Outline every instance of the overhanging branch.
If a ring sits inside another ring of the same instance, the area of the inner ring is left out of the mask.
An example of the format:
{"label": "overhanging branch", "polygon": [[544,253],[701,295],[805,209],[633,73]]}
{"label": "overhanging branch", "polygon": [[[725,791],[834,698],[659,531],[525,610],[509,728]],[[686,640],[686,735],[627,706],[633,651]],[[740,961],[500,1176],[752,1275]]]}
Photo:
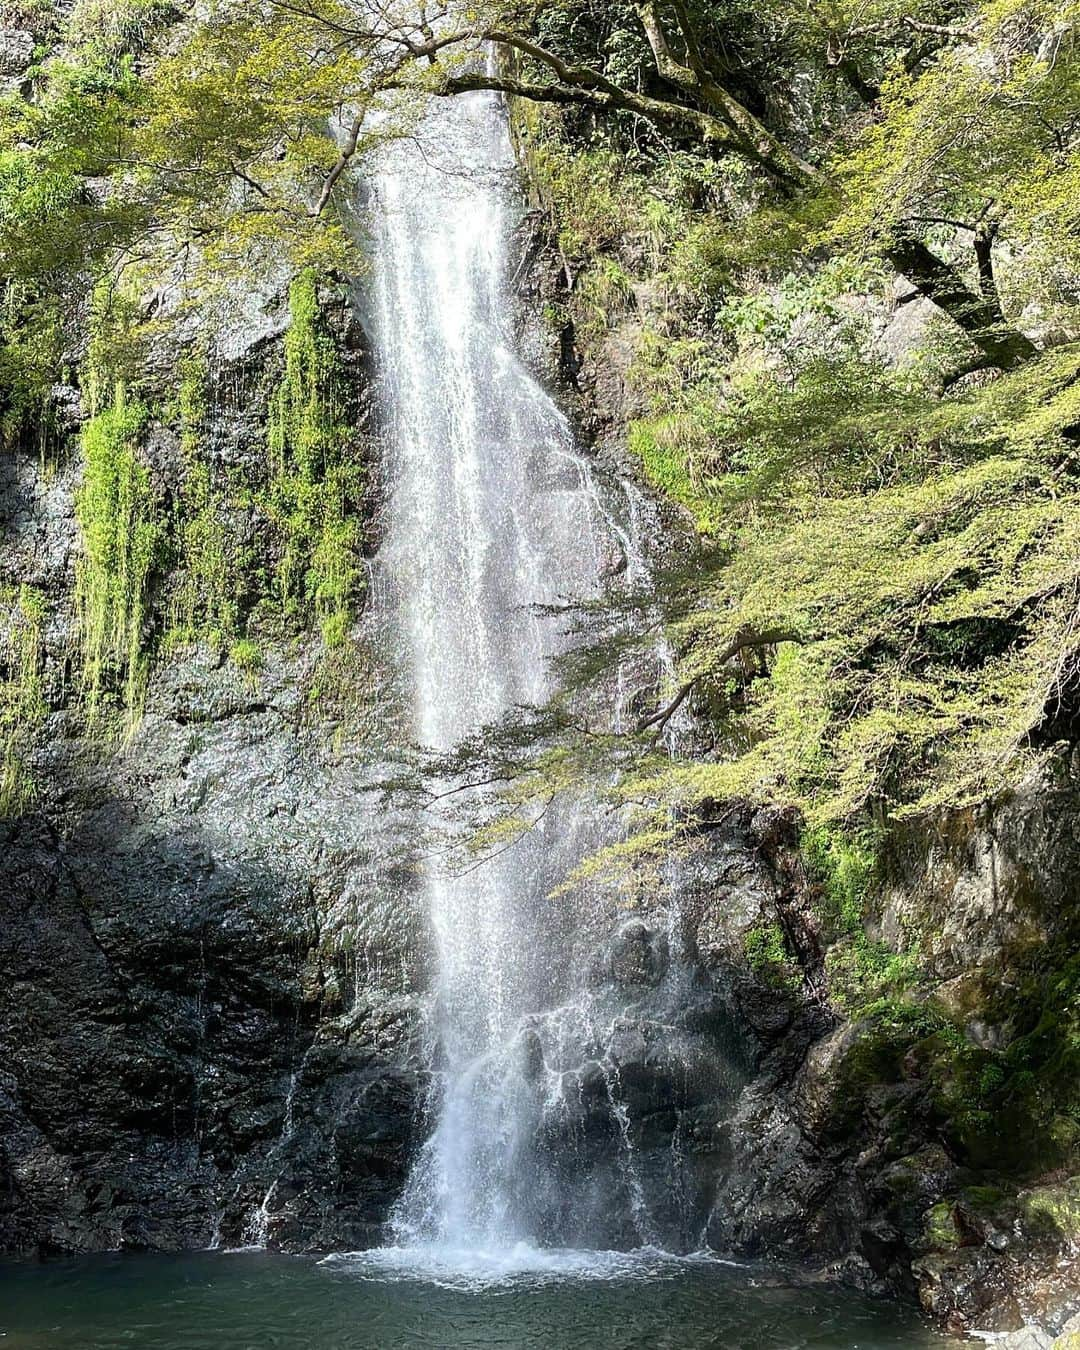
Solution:
{"label": "overhanging branch", "polygon": [[[717,664],[724,665],[746,650],[758,650],[785,642],[801,643],[803,639],[801,635],[790,630],[777,628],[760,631],[745,627],[739,630],[717,657]],[[635,729],[638,734],[652,728],[659,734],[683,704],[703,677],[698,674],[685,682],[667,705],[637,723]]]}

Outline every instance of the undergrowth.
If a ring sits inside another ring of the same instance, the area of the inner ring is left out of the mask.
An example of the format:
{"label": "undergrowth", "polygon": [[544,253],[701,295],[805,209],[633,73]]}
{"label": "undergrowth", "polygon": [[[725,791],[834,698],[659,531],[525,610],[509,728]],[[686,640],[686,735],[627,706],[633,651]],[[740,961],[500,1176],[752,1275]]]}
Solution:
{"label": "undergrowth", "polygon": [[160,561],[165,536],[158,501],[139,447],[150,415],[145,405],[128,399],[123,384],[116,385],[109,405],[94,415],[85,426],[82,437],[86,468],[75,506],[84,547],[76,568],[76,597],[82,644],[82,684],[88,728],[97,729],[108,711],[117,709],[130,724],[141,710],[150,659],[146,643],[154,568]]}

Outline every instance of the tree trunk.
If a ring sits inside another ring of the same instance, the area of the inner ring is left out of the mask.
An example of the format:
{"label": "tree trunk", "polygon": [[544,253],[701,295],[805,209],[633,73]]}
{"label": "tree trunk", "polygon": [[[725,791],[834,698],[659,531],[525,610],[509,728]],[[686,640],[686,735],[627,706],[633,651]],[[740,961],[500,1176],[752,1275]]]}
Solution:
{"label": "tree trunk", "polygon": [[887,259],[915,286],[919,293],[943,310],[965,333],[985,357],[987,364],[1003,370],[1012,370],[1037,353],[1036,347],[1023,333],[1007,324],[995,295],[982,295],[968,287],[958,272],[913,235],[903,234],[898,236],[886,251]]}

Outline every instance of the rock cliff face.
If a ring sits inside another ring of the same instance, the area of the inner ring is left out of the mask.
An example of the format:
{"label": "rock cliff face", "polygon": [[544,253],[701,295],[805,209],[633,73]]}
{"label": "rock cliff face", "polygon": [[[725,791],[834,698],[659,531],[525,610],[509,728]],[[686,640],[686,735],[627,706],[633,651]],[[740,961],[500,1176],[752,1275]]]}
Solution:
{"label": "rock cliff face", "polygon": [[[925,933],[935,966],[917,1027],[903,1026],[886,1006],[849,1016],[829,996],[828,960],[814,890],[802,870],[789,818],[743,815],[735,857],[749,846],[765,864],[762,889],[710,873],[698,936],[705,963],[739,971],[738,938],[770,914],[795,930],[808,977],[799,988],[771,990],[750,972],[734,978],[739,1007],[763,1049],[725,1132],[731,1151],[722,1163],[710,1235],[716,1247],[815,1261],[825,1257],[859,1281],[918,1298],[927,1310],[951,1328],[1011,1328],[1071,1308],[1077,1285],[1076,1179],[1061,1168],[1069,1148],[1055,1095],[1068,1093],[1072,1067],[1047,1063],[1034,1098],[1016,1089],[996,1099],[977,1046],[1012,1040],[1029,1025],[1068,1058],[1072,1041],[1053,1024],[1053,998],[1032,991],[1029,958],[1061,944],[1071,953],[1072,893],[1077,864],[1080,771],[1074,751],[1064,750],[1048,771],[980,813],[910,828],[892,860],[893,880],[883,896],[881,926],[905,922]],[[965,1021],[969,1041],[960,1047],[937,1010],[945,1008]],[[1058,1153],[1036,1121],[1041,1108],[1061,1135]],[[1059,990],[1071,987],[1068,969],[1050,978]],[[1024,1006],[1024,987],[1039,1011]]]}
{"label": "rock cliff face", "polygon": [[[302,639],[268,643],[256,675],[200,646],[185,646],[162,660],[152,676],[144,713],[127,745],[86,736],[71,668],[77,644],[73,568],[79,545],[73,507],[82,463],[72,438],[55,473],[28,456],[3,461],[4,580],[32,584],[46,596],[45,679],[49,714],[29,766],[35,796],[22,815],[2,825],[0,1061],[0,1243],[8,1251],[76,1251],[135,1246],[173,1248],[269,1239],[284,1246],[364,1246],[397,1192],[410,1146],[421,1073],[416,1038],[423,944],[407,880],[374,860],[380,845],[370,791],[373,701],[355,697],[360,661],[374,659],[371,635],[357,631],[348,662],[336,664]],[[268,389],[281,366],[280,336],[256,334],[255,345],[221,364],[212,381],[212,462],[236,467],[256,483],[264,472]],[[332,313],[356,398],[348,413],[359,425],[369,392],[359,331],[340,304]],[[174,431],[159,424],[149,448],[161,496],[175,495],[184,472]]]}
{"label": "rock cliff face", "polygon": [[[133,737],[105,748],[84,734],[74,677],[75,493],[81,470],[73,431],[55,470],[26,455],[0,463],[4,583],[34,585],[50,602],[44,638],[47,719],[31,763],[35,800],[0,829],[0,1250],[23,1253],[263,1242],[290,1250],[356,1248],[378,1241],[421,1132],[427,1061],[421,1047],[427,937],[414,879],[398,846],[404,826],[372,790],[393,716],[393,669],[369,617],[360,616],[343,656],[294,635],[268,643],[257,673],[190,645],[160,657]],[[1080,848],[1080,769],[1065,746],[1046,775],[978,814],[910,826],[894,846],[876,917],[881,942],[917,929],[933,976],[923,1024],[898,1026],[889,1008],[853,1013],[832,995],[834,938],[822,916],[819,886],[799,855],[799,822],[786,812],[719,804],[666,878],[665,894],[597,938],[596,978],[621,991],[627,1008],[606,1050],[625,1087],[634,1156],[650,1206],[690,1246],[704,1234],[718,1250],[826,1264],[868,1286],[914,1295],[951,1325],[1015,1325],[1060,1303],[1080,1229],[1075,1183],[1027,1121],[1035,1096],[995,1099],[978,1060],[956,1052],[933,1008],[958,1010],[976,1051],[1040,1032],[1021,994],[1033,952],[1069,949]],[[283,359],[273,324],[214,367],[212,456],[256,480],[263,471],[268,400]],[[584,370],[571,333],[551,344],[530,320],[526,343],[602,454],[616,461],[626,411],[617,334],[603,360]],[[327,307],[355,397],[349,420],[363,426],[373,394],[370,366],[357,319],[340,298]],[[148,449],[161,496],[175,495],[185,473],[174,428],[160,424]],[[581,1080],[581,1114],[567,1128],[596,1168],[617,1146],[587,1109],[595,1083]],[[539,247],[522,266],[523,312],[538,315],[551,277]],[[674,1023],[668,974],[676,956],[684,972]],[[1059,996],[1061,1024],[1076,1014],[1070,984]],[[796,961],[769,945],[778,930]],[[611,1241],[633,1237],[614,1222]]]}

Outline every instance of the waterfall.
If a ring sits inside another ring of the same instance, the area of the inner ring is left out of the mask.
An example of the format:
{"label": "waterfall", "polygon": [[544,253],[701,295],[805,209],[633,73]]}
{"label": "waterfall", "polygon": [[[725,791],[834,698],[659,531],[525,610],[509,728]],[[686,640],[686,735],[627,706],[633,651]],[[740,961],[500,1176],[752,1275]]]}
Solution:
{"label": "waterfall", "polygon": [[[575,449],[566,419],[515,354],[505,286],[516,189],[516,167],[502,100],[477,93],[439,104],[417,136],[386,152],[372,188],[375,325],[386,387],[390,491],[381,561],[391,628],[410,673],[414,738],[440,751],[520,705],[540,704],[549,692],[550,656],[559,648],[558,626],[537,615],[535,606],[596,596],[612,550],[630,547],[626,490],[599,485]],[[551,900],[550,891],[602,836],[587,807],[556,806],[511,846],[461,875],[436,858],[426,862],[424,879],[436,954],[431,1029],[434,1088],[430,1130],[391,1221],[399,1248],[500,1254],[518,1248],[642,1246],[658,1240],[636,1160],[620,1065],[648,1031],[627,1018],[626,999],[590,975],[590,920],[581,907]],[[671,1143],[661,1182],[664,1192],[681,1191],[681,1147]],[[675,962],[662,983],[671,1009],[686,999]]]}
{"label": "waterfall", "polygon": [[[415,737],[426,746],[442,750],[518,705],[540,703],[547,693],[552,637],[532,606],[595,593],[602,562],[593,512],[564,418],[513,353],[502,286],[510,224],[507,199],[514,162],[501,100],[476,94],[439,109],[436,141],[393,150],[376,183],[378,326],[392,418],[391,493],[384,557],[393,580],[412,674]],[[509,850],[462,876],[432,860],[425,877],[437,955],[436,1022],[440,1091],[434,1131],[416,1164],[395,1220],[402,1239],[490,1250],[532,1238],[528,1222],[538,1178],[528,1172],[529,1135],[535,1123],[535,1096],[523,1019],[546,1000],[559,978],[548,929],[552,855],[560,852],[544,821]]]}

